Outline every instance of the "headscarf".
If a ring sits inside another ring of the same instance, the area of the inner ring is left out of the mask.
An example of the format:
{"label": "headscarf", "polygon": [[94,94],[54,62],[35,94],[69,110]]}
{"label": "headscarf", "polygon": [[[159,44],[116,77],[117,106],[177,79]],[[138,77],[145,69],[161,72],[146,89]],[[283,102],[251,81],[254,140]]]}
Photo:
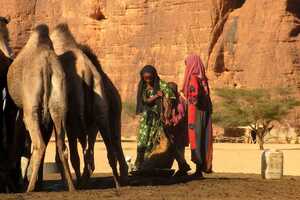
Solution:
{"label": "headscarf", "polygon": [[207,81],[207,78],[205,74],[205,68],[199,56],[195,54],[192,54],[188,56],[185,61],[186,66],[184,80],[182,91],[184,93],[185,97],[187,97],[188,91],[188,85],[192,75],[194,75],[198,76],[201,81]]}
{"label": "headscarf", "polygon": [[153,86],[155,95],[160,89],[160,85],[159,87],[160,81],[160,79],[156,70],[152,65],[147,65],[143,67],[143,68],[140,72],[140,81],[138,85],[137,98],[136,110],[136,114],[138,114],[144,111],[145,110],[145,106],[143,103],[143,92],[145,88],[146,90],[146,84],[144,80],[143,79],[143,74],[148,73],[152,74],[153,78]]}

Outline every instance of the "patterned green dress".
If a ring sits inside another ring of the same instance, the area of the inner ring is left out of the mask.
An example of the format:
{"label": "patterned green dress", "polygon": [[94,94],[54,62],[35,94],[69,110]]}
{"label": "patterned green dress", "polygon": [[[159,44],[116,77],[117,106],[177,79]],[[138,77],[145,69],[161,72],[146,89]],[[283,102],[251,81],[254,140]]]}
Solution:
{"label": "patterned green dress", "polygon": [[[144,111],[141,115],[140,121],[139,130],[137,141],[138,148],[142,148],[146,150],[145,154],[146,158],[148,153],[149,154],[153,148],[161,131],[163,131],[163,126],[160,114],[160,107],[156,104],[151,103],[153,104],[147,104],[148,109]],[[166,82],[160,80],[160,90],[162,91],[166,98],[170,98],[171,99],[175,98],[175,96],[172,91],[168,86]],[[145,100],[146,99],[155,95],[153,90],[151,90],[147,89],[143,91],[143,100],[146,105]]]}

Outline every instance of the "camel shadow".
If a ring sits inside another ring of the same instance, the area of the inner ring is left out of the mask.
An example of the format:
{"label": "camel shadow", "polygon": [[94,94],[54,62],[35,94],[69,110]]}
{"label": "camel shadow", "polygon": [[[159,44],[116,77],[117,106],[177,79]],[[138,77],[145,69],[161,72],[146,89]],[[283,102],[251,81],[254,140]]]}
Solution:
{"label": "camel shadow", "polygon": [[[192,181],[197,179],[190,176],[180,177],[149,177],[133,176],[129,176],[129,181],[127,186],[132,186],[136,187],[145,186],[152,186],[173,185],[185,183]],[[115,184],[112,176],[106,175],[102,176],[94,175],[94,176],[90,178],[88,182],[85,186],[84,188],[80,188],[80,190],[88,190],[107,189],[111,189],[115,188]],[[54,177],[54,181],[52,177],[52,180],[45,180],[43,184],[42,191],[50,192],[53,191],[65,191],[66,187],[64,183],[60,180]]]}
{"label": "camel shadow", "polygon": [[[142,176],[129,176],[129,182],[127,186],[137,187],[150,186],[168,186],[180,184],[185,184],[194,181],[209,181],[226,182],[236,180],[243,181],[247,181],[251,178],[247,177],[213,177],[201,178],[201,179],[188,175],[189,176],[177,177],[172,176],[168,177],[162,177],[154,176],[150,177]],[[114,185],[113,177],[107,174],[96,174],[90,179],[85,187],[79,190],[90,190],[107,189],[111,189],[115,188],[115,183]],[[57,180],[45,180],[42,192],[43,191],[51,192],[52,191],[63,191],[66,189],[64,184],[61,180],[55,179]]]}

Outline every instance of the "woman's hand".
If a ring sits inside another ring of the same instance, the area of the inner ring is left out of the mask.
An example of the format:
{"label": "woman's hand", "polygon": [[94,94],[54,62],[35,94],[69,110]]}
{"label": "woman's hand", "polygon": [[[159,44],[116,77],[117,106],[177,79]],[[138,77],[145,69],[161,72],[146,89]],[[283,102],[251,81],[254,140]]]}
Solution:
{"label": "woman's hand", "polygon": [[163,96],[164,95],[162,91],[158,91],[154,96],[150,97],[144,101],[148,102],[146,103],[151,103],[157,99]]}
{"label": "woman's hand", "polygon": [[157,91],[156,97],[157,96],[158,97],[162,97],[164,95],[162,91]]}

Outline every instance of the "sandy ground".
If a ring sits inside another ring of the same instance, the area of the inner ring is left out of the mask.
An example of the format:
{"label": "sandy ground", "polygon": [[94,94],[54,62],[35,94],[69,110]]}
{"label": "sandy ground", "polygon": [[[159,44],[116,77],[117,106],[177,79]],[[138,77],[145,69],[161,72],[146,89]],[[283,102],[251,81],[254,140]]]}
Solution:
{"label": "sandy ground", "polygon": [[45,182],[45,191],[25,194],[18,194],[0,195],[0,200],[78,200],[121,199],[125,200],[154,199],[164,200],[168,199],[183,200],[183,199],[196,200],[202,199],[209,200],[219,200],[223,199],[230,200],[257,200],[261,199],[280,200],[300,200],[300,177],[285,177],[281,180],[263,180],[257,175],[227,174],[212,174],[201,180],[194,180],[188,177],[179,179],[171,178],[130,178],[130,186],[122,187],[118,192],[114,189],[111,177],[100,176],[93,177],[89,184],[89,188],[87,189],[74,192],[65,192],[61,181],[55,180],[59,177],[48,177],[49,180]]}
{"label": "sandy ground", "polygon": [[[266,149],[271,148],[276,148],[284,151],[284,171],[285,177],[281,180],[265,180],[260,177],[260,159],[261,151],[259,151],[257,145],[235,144],[214,144],[214,173],[213,174],[205,175],[205,179],[195,180],[190,176],[181,178],[167,177],[169,178],[153,177],[130,177],[129,186],[123,187],[118,191],[115,188],[110,173],[111,172],[106,158],[106,152],[103,143],[97,142],[95,149],[96,159],[96,172],[85,189],[74,192],[66,192],[65,187],[58,174],[45,174],[45,179],[43,191],[25,194],[16,194],[0,195],[0,200],[71,200],[126,199],[130,200],[149,199],[176,199],[180,200],[185,199],[196,199],[215,200],[224,199],[231,200],[246,199],[244,200],[252,199],[293,200],[300,199],[300,145],[265,145]],[[135,156],[136,142],[123,142],[124,151],[127,156],[131,156],[134,160]],[[46,162],[54,162],[54,144],[50,143],[46,156]],[[190,160],[188,148],[186,154],[187,159]],[[174,168],[177,168],[175,163]]]}
{"label": "sandy ground", "polygon": [[[213,169],[214,172],[223,173],[243,173],[260,174],[261,155],[262,151],[258,150],[258,145],[254,144],[245,144],[216,143],[214,146]],[[275,148],[283,151],[284,155],[284,175],[300,176],[300,144],[266,144],[265,149]],[[97,142],[95,146],[95,162],[96,166],[95,173],[110,173],[111,171],[108,162],[106,158],[106,152],[104,144],[101,142]],[[133,163],[136,156],[136,143],[131,141],[132,142],[123,142],[123,149],[126,157],[131,157]],[[46,157],[46,162],[54,162],[55,154],[55,145],[51,142],[47,148]],[[195,166],[190,162],[190,151],[187,147],[186,152],[186,158],[190,163],[191,167],[194,169]],[[177,169],[177,165],[175,161],[173,168]]]}

